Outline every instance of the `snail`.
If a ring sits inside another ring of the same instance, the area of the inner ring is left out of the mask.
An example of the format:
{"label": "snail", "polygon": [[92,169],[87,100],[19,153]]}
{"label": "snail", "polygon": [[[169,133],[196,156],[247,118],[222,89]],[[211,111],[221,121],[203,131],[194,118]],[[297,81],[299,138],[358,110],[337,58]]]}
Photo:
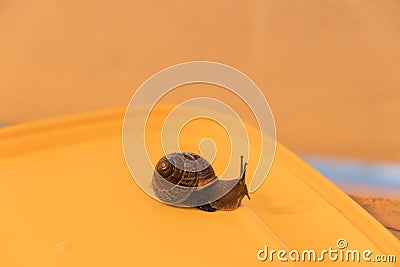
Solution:
{"label": "snail", "polygon": [[[250,199],[245,181],[247,163],[243,164],[243,156],[241,156],[241,165],[239,178],[230,180],[221,180],[216,176],[213,168],[209,162],[199,155],[189,152],[176,152],[167,155],[161,158],[156,165],[153,176],[152,183],[153,190],[157,198],[166,203],[171,205],[196,207],[204,211],[212,212],[218,210],[222,210],[231,211],[237,209],[241,204],[242,199],[246,196]],[[208,203],[207,199],[214,199],[219,196],[219,198]]]}

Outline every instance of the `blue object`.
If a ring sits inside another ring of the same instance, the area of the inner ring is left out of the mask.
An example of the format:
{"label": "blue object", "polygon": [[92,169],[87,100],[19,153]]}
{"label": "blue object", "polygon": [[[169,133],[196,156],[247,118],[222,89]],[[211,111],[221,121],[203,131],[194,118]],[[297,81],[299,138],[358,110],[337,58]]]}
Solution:
{"label": "blue object", "polygon": [[320,157],[305,155],[301,155],[302,158],[338,186],[348,193],[361,194],[369,193],[373,196],[400,198],[400,164],[383,163],[356,161],[358,160],[332,158],[326,157]]}

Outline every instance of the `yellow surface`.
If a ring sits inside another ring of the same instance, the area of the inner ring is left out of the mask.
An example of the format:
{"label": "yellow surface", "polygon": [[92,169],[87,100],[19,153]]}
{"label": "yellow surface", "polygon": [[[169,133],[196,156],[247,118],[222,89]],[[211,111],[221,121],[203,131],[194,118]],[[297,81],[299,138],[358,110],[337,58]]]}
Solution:
{"label": "yellow surface", "polygon": [[[237,211],[208,213],[194,209],[170,207],[152,199],[139,188],[128,172],[122,152],[121,135],[123,110],[108,111],[8,127],[0,130],[0,210],[2,214],[0,224],[0,266],[220,266],[278,265],[283,264],[257,261],[257,251],[267,245],[272,249],[310,249],[321,250],[336,246],[337,238],[346,238],[350,249],[369,249],[375,253],[400,255],[400,243],[386,229],[339,189],[290,151],[278,143],[274,163],[266,182]],[[326,261],[324,265],[342,266],[345,264]],[[294,263],[282,263],[288,266],[294,266]],[[378,266],[387,266],[379,262]]]}

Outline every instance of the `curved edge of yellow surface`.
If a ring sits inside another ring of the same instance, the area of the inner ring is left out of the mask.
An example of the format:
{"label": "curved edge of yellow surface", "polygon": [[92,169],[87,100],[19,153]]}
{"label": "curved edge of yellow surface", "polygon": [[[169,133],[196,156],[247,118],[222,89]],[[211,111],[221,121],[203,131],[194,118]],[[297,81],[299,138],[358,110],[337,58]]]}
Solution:
{"label": "curved edge of yellow surface", "polygon": [[[390,232],[343,192],[297,156],[282,145],[277,144],[274,162],[266,181],[241,208],[233,212],[204,213],[194,209],[176,208],[159,203],[142,192],[130,177],[122,155],[121,130],[124,112],[122,108],[57,119],[5,127],[0,132],[0,208],[5,219],[0,223],[1,249],[4,253],[0,260],[1,266],[89,266],[131,266],[135,264],[142,266],[159,266],[186,265],[197,266],[214,265],[249,266],[263,264],[257,258],[257,251],[267,245],[271,249],[310,249],[321,250],[335,247],[338,238],[346,238],[351,249],[369,249],[379,254],[400,256],[400,243]],[[325,261],[324,265],[334,265],[339,263]],[[314,262],[301,262],[300,265],[310,265]],[[275,261],[274,265],[291,263]],[[397,263],[386,263],[393,267]],[[380,267],[387,264],[375,263]]]}
{"label": "curved edge of yellow surface", "polygon": [[[382,250],[394,253],[397,255],[400,251],[400,241],[378,221],[363,208],[359,205],[349,196],[302,159],[294,153],[279,143],[276,156],[275,162],[281,161],[280,153],[285,154],[285,165],[296,165],[297,168],[292,169],[292,172],[302,178],[302,181],[306,184],[323,199],[338,210],[341,214],[355,226]],[[319,179],[317,184],[315,179]],[[371,230],[375,227],[374,231]]]}

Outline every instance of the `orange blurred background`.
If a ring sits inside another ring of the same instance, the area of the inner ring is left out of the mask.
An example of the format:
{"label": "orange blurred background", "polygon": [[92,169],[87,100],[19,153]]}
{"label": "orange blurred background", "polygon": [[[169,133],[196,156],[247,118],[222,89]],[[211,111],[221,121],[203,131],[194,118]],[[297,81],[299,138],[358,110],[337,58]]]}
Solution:
{"label": "orange blurred background", "polygon": [[344,1],[258,1],[246,3],[238,1],[203,1],[199,2],[171,1],[146,2],[142,1],[35,1],[27,2],[4,0],[0,2],[0,124],[15,123],[117,106],[126,106],[135,90],[150,76],[165,67],[186,61],[201,60],[216,61],[230,65],[242,71],[254,80],[263,91],[270,104],[276,120],[278,140],[296,152],[320,155],[341,156],[383,161],[400,161],[400,82],[399,78],[400,60],[400,2],[391,0],[373,1],[348,0]]}

